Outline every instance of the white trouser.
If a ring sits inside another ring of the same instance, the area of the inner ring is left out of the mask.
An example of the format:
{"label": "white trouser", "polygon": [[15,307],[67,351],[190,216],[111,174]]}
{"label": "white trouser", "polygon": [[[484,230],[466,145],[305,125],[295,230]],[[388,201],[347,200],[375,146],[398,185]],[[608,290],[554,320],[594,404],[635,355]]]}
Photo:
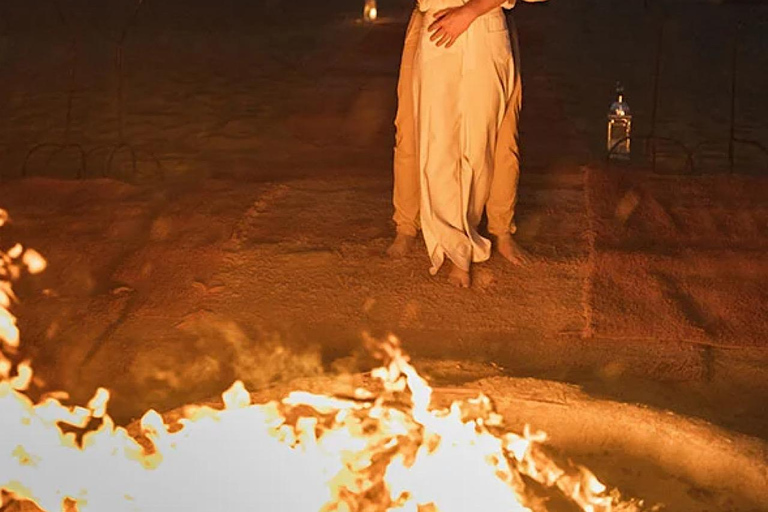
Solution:
{"label": "white trouser", "polygon": [[436,273],[446,256],[459,267],[468,270],[471,263],[485,261],[490,257],[490,242],[478,234],[477,229],[490,190],[497,136],[515,85],[515,71],[505,17],[501,9],[496,9],[477,19],[455,42],[451,48],[439,47],[429,40],[431,34],[427,29],[433,21],[436,10],[451,5],[451,0],[441,0],[439,5],[426,11],[419,38],[413,67],[415,127],[418,144],[421,196],[420,221],[432,265],[431,272]]}

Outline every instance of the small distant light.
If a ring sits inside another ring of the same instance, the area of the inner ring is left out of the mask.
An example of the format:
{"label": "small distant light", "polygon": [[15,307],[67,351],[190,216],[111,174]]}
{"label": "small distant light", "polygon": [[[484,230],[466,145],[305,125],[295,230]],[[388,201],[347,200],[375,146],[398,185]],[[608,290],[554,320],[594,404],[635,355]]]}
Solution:
{"label": "small distant light", "polygon": [[364,22],[372,22],[376,20],[378,16],[376,0],[365,0],[364,6],[363,17]]}

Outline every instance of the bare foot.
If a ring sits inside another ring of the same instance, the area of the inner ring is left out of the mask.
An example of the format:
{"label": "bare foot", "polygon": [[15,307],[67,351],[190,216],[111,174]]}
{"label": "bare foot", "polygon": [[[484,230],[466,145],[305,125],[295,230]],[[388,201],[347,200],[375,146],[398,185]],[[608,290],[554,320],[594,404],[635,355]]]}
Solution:
{"label": "bare foot", "polygon": [[469,288],[471,283],[470,274],[468,270],[464,270],[457,266],[452,262],[449,261],[450,269],[448,279],[450,283],[458,287],[465,288]]}
{"label": "bare foot", "polygon": [[386,252],[388,256],[395,259],[404,257],[410,252],[415,242],[416,238],[417,237],[400,233],[397,233],[395,239]]}
{"label": "bare foot", "polygon": [[520,247],[512,238],[511,234],[497,236],[496,242],[496,250],[506,259],[514,265],[523,265],[530,262],[530,258],[527,252]]}

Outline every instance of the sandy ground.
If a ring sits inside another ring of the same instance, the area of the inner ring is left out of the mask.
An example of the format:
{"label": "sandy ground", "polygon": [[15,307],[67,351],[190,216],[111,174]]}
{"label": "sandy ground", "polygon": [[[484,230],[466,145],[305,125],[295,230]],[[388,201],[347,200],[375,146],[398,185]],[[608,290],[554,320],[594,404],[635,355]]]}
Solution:
{"label": "sandy ground", "polygon": [[[15,223],[3,232],[2,244],[21,241],[45,254],[51,265],[44,275],[20,281],[18,314],[26,346],[46,390],[66,389],[80,402],[101,385],[114,390],[112,413],[126,423],[150,407],[166,409],[217,394],[238,377],[254,389],[293,377],[367,368],[360,332],[395,333],[437,383],[454,383],[505,373],[574,382],[593,395],[667,408],[768,439],[767,374],[768,214],[766,160],[744,148],[738,152],[736,174],[723,173],[724,151],[708,152],[696,175],[652,174],[644,166],[606,167],[600,160],[605,114],[616,78],[625,81],[639,133],[647,132],[655,40],[654,17],[640,2],[556,1],[544,6],[522,6],[516,14],[524,56],[525,108],[522,126],[524,163],[519,211],[520,241],[536,258],[530,266],[514,270],[497,257],[475,269],[473,290],[455,290],[427,274],[427,256],[420,250],[397,262],[381,256],[391,238],[391,153],[398,59],[408,12],[407,2],[381,2],[382,22],[368,27],[354,22],[360,6],[350,0],[297,7],[277,2],[148,2],[124,40],[124,102],[118,102],[114,49],[132,2],[68,2],[63,26],[48,3],[31,7],[20,1],[5,2],[0,36],[0,168],[0,205],[10,211]],[[768,141],[767,56],[764,31],[768,12],[759,6],[719,6],[684,3],[670,9],[659,129],[692,145],[727,136],[730,26],[734,19],[745,19],[738,105],[740,137]],[[135,174],[126,147],[108,157],[121,142],[135,149],[138,160]],[[59,152],[52,146],[29,153],[39,142],[79,145]],[[109,179],[71,180],[79,170]],[[70,83],[72,88],[69,130],[65,130]],[[662,162],[673,169],[680,155],[671,154]],[[78,150],[88,153],[84,170]],[[79,43],[71,53],[70,34]]]}

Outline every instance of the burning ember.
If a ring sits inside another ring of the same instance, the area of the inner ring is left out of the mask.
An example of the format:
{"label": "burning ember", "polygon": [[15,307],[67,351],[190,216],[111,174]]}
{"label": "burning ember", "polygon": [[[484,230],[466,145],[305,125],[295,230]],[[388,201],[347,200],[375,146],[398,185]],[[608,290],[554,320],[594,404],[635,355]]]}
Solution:
{"label": "burning ember", "polygon": [[[132,437],[106,414],[109,392],[100,388],[86,407],[69,407],[50,397],[36,404],[25,393],[33,377],[30,364],[11,362],[19,343],[19,333],[9,308],[15,300],[10,283],[24,270],[35,273],[46,268],[41,256],[18,245],[0,256],[0,506],[11,501],[27,502],[30,509],[101,512],[247,510],[314,511],[398,511],[441,512],[546,510],[554,500],[584,512],[641,510],[641,502],[622,499],[618,491],[607,489],[589,470],[568,462],[557,462],[542,444],[546,436],[526,430],[522,435],[507,432],[488,397],[453,402],[447,409],[431,408],[432,390],[409,362],[394,337],[379,344],[384,365],[371,373],[376,383],[347,397],[317,395],[296,390],[277,403],[255,404],[240,381],[223,394],[224,409],[188,406],[179,422],[167,425],[156,411],[148,411],[141,420],[142,436]],[[8,219],[0,209],[0,226]]]}

